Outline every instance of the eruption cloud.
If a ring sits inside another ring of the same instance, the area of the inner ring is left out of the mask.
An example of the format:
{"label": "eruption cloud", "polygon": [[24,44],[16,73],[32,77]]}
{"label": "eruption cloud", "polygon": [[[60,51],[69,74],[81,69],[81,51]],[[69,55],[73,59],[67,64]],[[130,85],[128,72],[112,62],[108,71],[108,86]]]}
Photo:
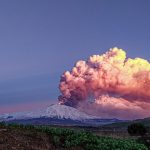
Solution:
{"label": "eruption cloud", "polygon": [[134,119],[139,118],[150,117],[150,63],[146,60],[139,58],[131,59],[126,57],[126,52],[123,50],[116,47],[111,49],[103,55],[93,55],[86,61],[81,60],[76,63],[71,72],[67,71],[61,76],[59,87],[62,94],[58,98],[60,103],[63,104],[72,106],[82,110],[88,113],[96,115],[103,118],[108,117],[116,117],[120,119]]}

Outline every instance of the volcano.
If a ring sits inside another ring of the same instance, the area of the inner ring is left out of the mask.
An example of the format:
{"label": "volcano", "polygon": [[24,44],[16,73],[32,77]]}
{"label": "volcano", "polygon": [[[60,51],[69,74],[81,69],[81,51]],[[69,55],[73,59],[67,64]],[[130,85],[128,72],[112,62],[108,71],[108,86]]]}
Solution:
{"label": "volcano", "polygon": [[3,121],[13,123],[32,124],[38,124],[43,125],[56,124],[62,125],[67,124],[80,125],[99,125],[108,124],[116,122],[118,122],[122,121],[114,118],[112,119],[98,118],[100,117],[90,115],[80,111],[77,109],[69,106],[57,104],[53,104],[44,109],[41,109],[29,112],[23,112],[9,113],[0,115],[0,121]]}

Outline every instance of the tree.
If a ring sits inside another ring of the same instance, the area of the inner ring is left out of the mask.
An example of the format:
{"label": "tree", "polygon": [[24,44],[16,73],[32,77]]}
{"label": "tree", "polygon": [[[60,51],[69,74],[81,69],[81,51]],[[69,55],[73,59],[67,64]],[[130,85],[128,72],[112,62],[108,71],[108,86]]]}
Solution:
{"label": "tree", "polygon": [[134,123],[128,126],[128,133],[131,135],[143,135],[147,132],[146,128],[143,124],[139,123]]}

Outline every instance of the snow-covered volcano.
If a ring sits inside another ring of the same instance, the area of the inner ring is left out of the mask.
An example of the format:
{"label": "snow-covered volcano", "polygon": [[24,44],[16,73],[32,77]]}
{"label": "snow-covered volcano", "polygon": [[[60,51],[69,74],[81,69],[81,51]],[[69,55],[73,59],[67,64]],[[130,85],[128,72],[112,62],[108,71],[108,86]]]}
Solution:
{"label": "snow-covered volcano", "polygon": [[80,121],[88,119],[93,119],[97,117],[93,116],[92,116],[80,111],[79,110],[69,106],[56,104],[53,104],[51,105],[45,109],[38,110],[29,112],[20,112],[8,114],[4,114],[0,115],[0,120],[5,120],[3,121],[18,119],[23,119],[40,118],[44,118],[42,117],[48,118],[52,118],[65,119],[78,120]]}
{"label": "snow-covered volcano", "polygon": [[0,121],[13,122],[27,124],[40,124],[45,125],[54,124],[65,125],[63,124],[76,125],[97,125],[108,124],[120,121],[121,120],[115,119],[105,119],[99,118],[95,116],[89,115],[83,112],[82,112],[75,108],[69,106],[56,104],[53,104],[48,107],[44,109],[37,110],[28,112],[24,112],[10,113],[0,115]]}

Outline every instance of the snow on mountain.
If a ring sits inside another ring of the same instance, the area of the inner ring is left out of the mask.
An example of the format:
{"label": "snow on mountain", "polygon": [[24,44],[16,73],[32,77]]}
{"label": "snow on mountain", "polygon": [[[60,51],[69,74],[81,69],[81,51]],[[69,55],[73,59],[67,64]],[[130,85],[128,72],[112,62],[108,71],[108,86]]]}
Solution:
{"label": "snow on mountain", "polygon": [[53,104],[51,105],[45,109],[38,110],[29,112],[25,112],[9,113],[0,115],[0,121],[7,121],[21,119],[26,119],[41,118],[45,117],[46,118],[51,118],[66,119],[77,120],[81,121],[91,119],[97,119],[97,117],[89,115],[74,108],[69,106],[56,104]]}

